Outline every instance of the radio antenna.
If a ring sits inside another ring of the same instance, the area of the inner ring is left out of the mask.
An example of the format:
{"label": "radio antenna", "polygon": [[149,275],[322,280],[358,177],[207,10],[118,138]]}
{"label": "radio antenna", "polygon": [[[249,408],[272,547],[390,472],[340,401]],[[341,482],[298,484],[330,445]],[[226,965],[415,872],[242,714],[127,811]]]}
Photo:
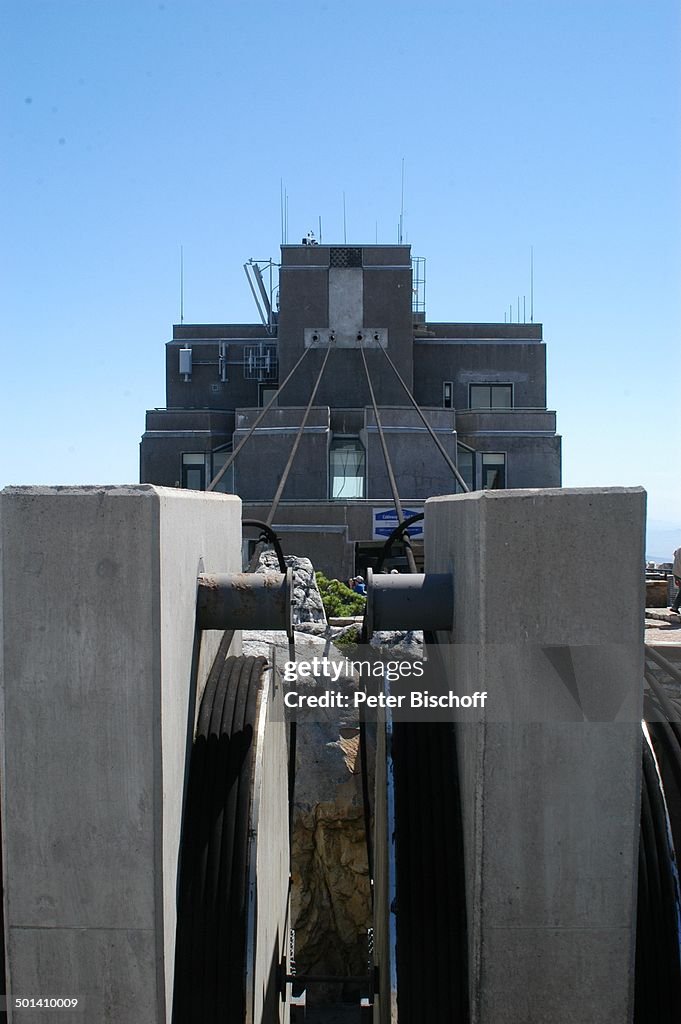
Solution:
{"label": "radio antenna", "polygon": [[184,320],[184,283],[183,260],[183,247],[181,244],[180,249],[180,323],[183,324]]}
{"label": "radio antenna", "polygon": [[399,225],[399,244],[402,244],[403,240],[404,203],[404,185],[405,169],[404,171],[405,161],[403,156],[401,164],[401,203]]}

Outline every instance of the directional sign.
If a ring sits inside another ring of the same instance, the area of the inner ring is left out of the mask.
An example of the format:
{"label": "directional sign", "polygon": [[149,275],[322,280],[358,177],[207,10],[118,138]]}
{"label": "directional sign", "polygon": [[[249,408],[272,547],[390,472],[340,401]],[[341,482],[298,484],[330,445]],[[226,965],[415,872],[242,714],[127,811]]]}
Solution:
{"label": "directional sign", "polygon": [[[373,508],[373,540],[387,539],[398,524],[397,515],[394,508]],[[423,540],[424,534],[424,521],[419,521],[408,528],[408,535],[413,539]],[[403,513],[405,521],[414,515],[424,512],[422,507],[403,507]]]}

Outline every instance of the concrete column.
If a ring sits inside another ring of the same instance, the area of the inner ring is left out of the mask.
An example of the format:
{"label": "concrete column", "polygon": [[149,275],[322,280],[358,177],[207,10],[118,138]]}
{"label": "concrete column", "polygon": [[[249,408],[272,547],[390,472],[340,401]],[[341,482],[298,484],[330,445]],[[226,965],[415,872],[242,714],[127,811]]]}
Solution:
{"label": "concrete column", "polygon": [[[170,1022],[175,939],[177,867],[192,677],[201,690],[222,634],[205,633],[199,654],[195,633],[196,576],[202,571],[240,570],[240,499],[143,485],[134,487],[8,488],[0,496],[2,551],[1,637],[3,714],[2,735],[3,777],[2,808],[5,925],[10,996],[77,996],[84,1014],[64,1018],[125,1024]],[[21,1012],[21,1021],[45,1020],[44,1012]]]}
{"label": "concrete column", "polygon": [[455,573],[455,617],[452,635],[443,635],[450,684],[456,692],[488,691],[484,721],[457,722],[464,823],[472,1024],[544,1024],[548,1021],[569,1021],[573,1024],[624,1024],[632,1019],[637,854],[639,817],[644,587],[643,583],[645,496],[641,489],[494,490],[429,500],[426,505],[427,571]]}

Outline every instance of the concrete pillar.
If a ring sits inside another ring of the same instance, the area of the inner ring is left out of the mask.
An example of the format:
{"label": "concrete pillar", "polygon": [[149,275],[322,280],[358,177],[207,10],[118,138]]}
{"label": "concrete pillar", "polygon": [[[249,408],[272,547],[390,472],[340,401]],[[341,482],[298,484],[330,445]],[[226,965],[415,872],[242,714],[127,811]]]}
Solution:
{"label": "concrete pillar", "polygon": [[[2,735],[3,775],[2,810],[5,926],[10,996],[76,996],[85,1015],[68,1019],[129,1024],[170,1021],[175,937],[177,865],[193,670],[201,690],[222,634],[206,632],[198,655],[195,633],[196,576],[203,571],[240,570],[241,504],[238,498],[141,485],[128,487],[8,488],[0,496],[2,551],[1,635],[3,712]],[[44,1012],[21,1012],[21,1021],[45,1020]]]}
{"label": "concrete pillar", "polygon": [[464,823],[472,1024],[544,1024],[548,1021],[569,1021],[573,1024],[624,1024],[632,1019],[637,854],[639,818],[644,587],[643,583],[645,496],[641,489],[494,490],[429,500],[426,505],[427,571],[455,573],[455,616],[452,634],[442,634],[451,686],[457,692],[488,691],[483,721],[457,722]]}

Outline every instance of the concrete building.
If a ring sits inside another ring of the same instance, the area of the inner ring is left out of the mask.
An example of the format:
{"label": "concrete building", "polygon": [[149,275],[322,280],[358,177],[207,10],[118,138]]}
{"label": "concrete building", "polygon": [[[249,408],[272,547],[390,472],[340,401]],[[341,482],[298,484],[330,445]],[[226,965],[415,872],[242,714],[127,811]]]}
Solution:
{"label": "concrete building", "polygon": [[[433,323],[426,320],[424,260],[412,259],[409,245],[334,246],[309,244],[282,245],[277,299],[255,264],[246,265],[256,300],[262,308],[262,324],[176,325],[166,349],[167,407],[148,411],[141,446],[141,482],[204,490],[305,351],[311,349],[220,483],[220,489],[241,495],[245,517],[264,520],[328,348],[332,347],[274,522],[287,552],[309,555],[319,569],[343,578],[372,565],[394,520],[389,484],[360,350],[364,350],[404,510],[421,511],[426,498],[460,489],[416,412],[385,351],[471,489],[561,486],[561,452],[555,413],[546,406],[546,354],[541,323]],[[392,564],[400,566],[401,550],[396,546]]]}

